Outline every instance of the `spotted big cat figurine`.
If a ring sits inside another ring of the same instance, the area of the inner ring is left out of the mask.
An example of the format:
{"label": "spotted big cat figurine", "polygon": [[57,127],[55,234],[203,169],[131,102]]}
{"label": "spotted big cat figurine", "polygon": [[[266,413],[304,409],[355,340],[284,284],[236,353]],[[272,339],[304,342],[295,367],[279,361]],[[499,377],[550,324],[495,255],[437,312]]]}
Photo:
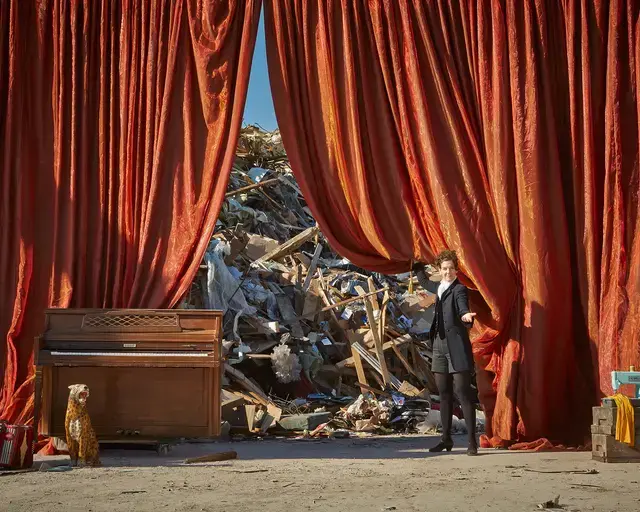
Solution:
{"label": "spotted big cat figurine", "polygon": [[72,464],[76,465],[95,466],[100,466],[99,450],[99,446],[86,406],[86,402],[89,396],[89,389],[87,385],[83,384],[75,384],[69,386],[70,391],[67,408],[65,422],[66,439]]}

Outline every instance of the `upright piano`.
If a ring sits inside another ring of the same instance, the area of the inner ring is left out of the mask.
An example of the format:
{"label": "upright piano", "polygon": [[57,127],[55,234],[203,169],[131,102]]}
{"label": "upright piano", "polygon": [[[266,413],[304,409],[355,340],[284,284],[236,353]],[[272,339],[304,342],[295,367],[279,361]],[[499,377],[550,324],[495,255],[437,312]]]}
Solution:
{"label": "upright piano", "polygon": [[222,371],[222,312],[210,310],[135,310],[113,309],[50,309],[45,312],[45,328],[43,334],[35,339],[34,355],[36,367],[34,424],[39,424],[40,433],[53,437],[65,437],[64,422],[70,384],[88,384],[90,391],[87,407],[98,439],[115,441],[139,439],[204,438],[220,436],[221,418],[220,400]]}

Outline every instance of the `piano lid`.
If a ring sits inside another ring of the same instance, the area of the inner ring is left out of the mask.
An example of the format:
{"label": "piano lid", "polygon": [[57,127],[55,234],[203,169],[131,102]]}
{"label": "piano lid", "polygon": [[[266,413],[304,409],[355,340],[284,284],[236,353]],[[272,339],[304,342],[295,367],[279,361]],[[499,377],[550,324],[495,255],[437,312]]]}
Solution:
{"label": "piano lid", "polygon": [[46,332],[119,333],[180,333],[186,331],[212,331],[219,333],[221,327],[222,311],[212,310],[161,310],[139,309],[47,309],[46,314]]}

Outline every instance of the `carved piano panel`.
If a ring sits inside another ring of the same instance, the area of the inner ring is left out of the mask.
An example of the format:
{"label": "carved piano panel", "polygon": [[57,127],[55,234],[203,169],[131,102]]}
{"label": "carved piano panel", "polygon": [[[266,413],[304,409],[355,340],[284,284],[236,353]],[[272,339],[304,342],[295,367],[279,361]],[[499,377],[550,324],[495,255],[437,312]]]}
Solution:
{"label": "carved piano panel", "polygon": [[64,418],[70,384],[83,383],[89,386],[91,394],[87,404],[98,439],[140,438],[211,437],[220,434],[221,334],[221,312],[197,310],[54,310],[46,311],[46,327],[43,335],[36,339],[36,415],[41,410],[40,432],[46,435],[64,437]]}

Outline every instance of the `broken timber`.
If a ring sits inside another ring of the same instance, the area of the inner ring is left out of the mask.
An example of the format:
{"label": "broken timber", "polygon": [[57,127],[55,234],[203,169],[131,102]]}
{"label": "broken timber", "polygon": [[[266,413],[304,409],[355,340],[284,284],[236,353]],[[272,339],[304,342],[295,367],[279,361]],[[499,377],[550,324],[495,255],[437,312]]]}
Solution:
{"label": "broken timber", "polygon": [[281,258],[289,254],[314,237],[319,232],[319,228],[316,226],[307,229],[286,242],[282,244],[272,251],[263,256],[254,262],[254,265]]}
{"label": "broken timber", "polygon": [[[408,333],[393,340],[387,342],[383,344],[383,350],[387,350],[394,347],[394,345],[397,347],[403,344],[413,341],[413,337]],[[335,364],[338,369],[354,365],[354,358],[348,358]]]}

